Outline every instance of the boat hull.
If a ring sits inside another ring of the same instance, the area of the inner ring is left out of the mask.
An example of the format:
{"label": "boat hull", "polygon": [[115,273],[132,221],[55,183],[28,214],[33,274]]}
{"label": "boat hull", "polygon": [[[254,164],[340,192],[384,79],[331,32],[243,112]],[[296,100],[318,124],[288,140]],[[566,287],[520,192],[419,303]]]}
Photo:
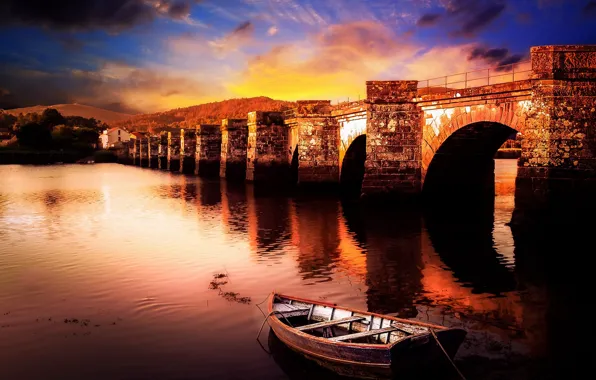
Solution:
{"label": "boat hull", "polygon": [[[345,343],[341,344],[300,332],[282,322],[273,315],[270,319],[271,329],[281,342],[296,352],[326,368],[344,376],[359,378],[389,378],[397,374],[401,375],[419,373],[421,369],[439,366],[450,363],[440,348],[435,339],[430,333],[410,336],[392,345]],[[466,331],[459,329],[444,329],[436,332],[436,335],[450,357],[454,356],[465,337]]]}
{"label": "boat hull", "polygon": [[366,378],[368,377],[373,378],[383,375],[387,376],[391,374],[391,355],[390,351],[386,349],[370,348],[360,348],[346,349],[336,344],[322,342],[302,336],[307,334],[295,334],[276,318],[273,318],[270,324],[273,331],[280,341],[286,345],[291,349],[316,362],[320,365],[343,375]]}

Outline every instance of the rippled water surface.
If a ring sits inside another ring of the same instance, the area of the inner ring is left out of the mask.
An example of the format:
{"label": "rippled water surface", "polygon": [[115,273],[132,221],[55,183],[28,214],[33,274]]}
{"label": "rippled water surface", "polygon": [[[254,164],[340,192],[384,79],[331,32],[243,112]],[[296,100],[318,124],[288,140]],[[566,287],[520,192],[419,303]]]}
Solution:
{"label": "rippled water surface", "polygon": [[[499,160],[496,165],[497,195],[494,210],[473,215],[422,215],[413,211],[365,209],[330,197],[294,197],[262,195],[250,185],[235,185],[114,164],[35,167],[0,165],[0,379],[306,379],[330,375],[287,351],[265,328],[261,338],[262,348],[255,338],[264,317],[256,306],[273,290],[310,298],[328,300],[342,305],[466,328],[470,332],[456,360],[470,378],[543,377],[543,363],[552,359],[552,338],[548,324],[549,302],[547,288],[520,278],[513,236],[508,225],[513,208],[514,160]],[[212,290],[210,283],[220,272],[228,283]],[[250,303],[236,302],[242,297],[250,297]]]}

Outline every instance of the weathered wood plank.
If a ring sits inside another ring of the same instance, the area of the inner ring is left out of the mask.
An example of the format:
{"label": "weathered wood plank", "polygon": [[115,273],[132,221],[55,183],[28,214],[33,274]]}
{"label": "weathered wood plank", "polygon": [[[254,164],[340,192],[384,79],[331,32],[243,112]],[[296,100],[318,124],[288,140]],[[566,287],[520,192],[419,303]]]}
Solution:
{"label": "weathered wood plank", "polygon": [[365,319],[365,317],[350,317],[329,321],[317,323],[307,325],[296,327],[297,330],[302,331],[306,331],[324,327],[329,327],[337,325],[346,323],[359,321]]}
{"label": "weathered wood plank", "polygon": [[357,339],[365,337],[377,335],[398,330],[397,328],[393,327],[387,327],[385,328],[372,330],[358,333],[340,336],[328,339],[335,342],[350,340]]}

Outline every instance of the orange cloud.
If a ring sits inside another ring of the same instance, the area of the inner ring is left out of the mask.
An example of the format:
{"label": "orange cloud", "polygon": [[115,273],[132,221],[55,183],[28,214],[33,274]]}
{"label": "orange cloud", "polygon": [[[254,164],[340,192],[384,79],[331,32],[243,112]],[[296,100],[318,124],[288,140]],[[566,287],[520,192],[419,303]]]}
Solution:
{"label": "orange cloud", "polygon": [[232,93],[242,96],[264,95],[281,99],[336,98],[364,96],[364,81],[372,79],[394,66],[396,62],[403,61],[421,49],[406,40],[400,41],[389,28],[375,22],[365,21],[328,27],[325,31],[303,42],[275,47],[265,54],[257,56],[249,60],[247,68],[240,83],[229,83],[228,87]]}

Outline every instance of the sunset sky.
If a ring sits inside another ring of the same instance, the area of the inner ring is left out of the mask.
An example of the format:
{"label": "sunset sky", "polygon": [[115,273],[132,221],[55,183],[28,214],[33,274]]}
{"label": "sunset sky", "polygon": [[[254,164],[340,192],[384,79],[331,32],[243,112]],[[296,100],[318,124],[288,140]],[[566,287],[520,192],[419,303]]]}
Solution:
{"label": "sunset sky", "polygon": [[265,95],[277,99],[323,99],[342,100],[364,96],[366,79],[425,79],[470,69],[527,59],[530,46],[552,44],[596,44],[596,0],[160,0],[3,0],[0,5],[0,108],[77,102],[124,112],[152,112],[230,98]]}

